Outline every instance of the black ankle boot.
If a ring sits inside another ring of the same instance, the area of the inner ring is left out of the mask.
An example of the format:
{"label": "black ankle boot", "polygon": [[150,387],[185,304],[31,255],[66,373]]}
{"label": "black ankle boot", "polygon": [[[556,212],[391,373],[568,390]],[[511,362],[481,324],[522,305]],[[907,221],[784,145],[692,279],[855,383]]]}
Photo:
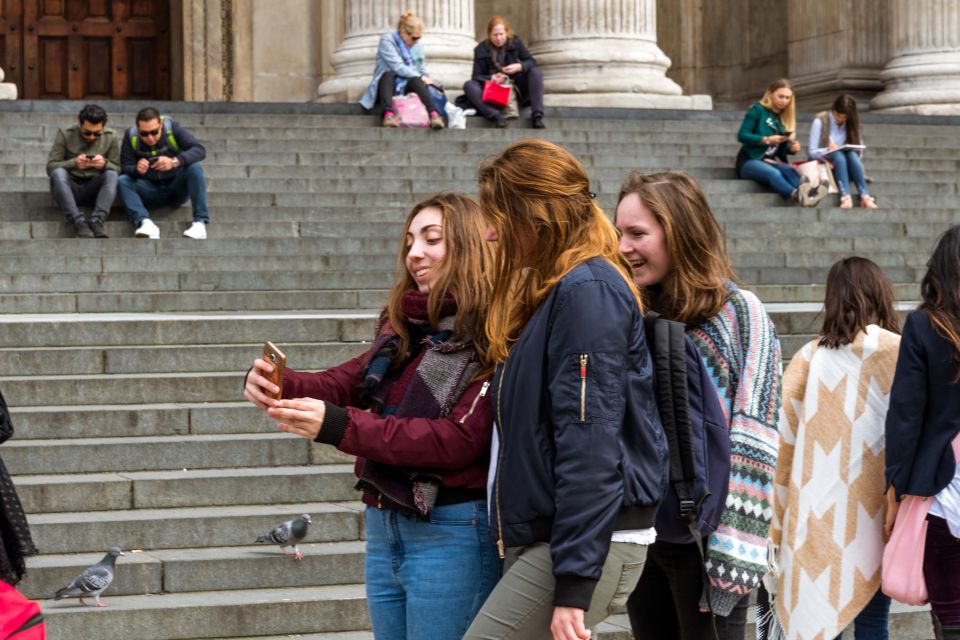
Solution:
{"label": "black ankle boot", "polygon": [[93,234],[97,238],[107,238],[109,237],[104,228],[104,224],[102,220],[94,218],[90,220],[89,227]]}
{"label": "black ankle boot", "polygon": [[73,222],[75,236],[79,238],[94,238],[94,233],[85,219],[82,218]]}

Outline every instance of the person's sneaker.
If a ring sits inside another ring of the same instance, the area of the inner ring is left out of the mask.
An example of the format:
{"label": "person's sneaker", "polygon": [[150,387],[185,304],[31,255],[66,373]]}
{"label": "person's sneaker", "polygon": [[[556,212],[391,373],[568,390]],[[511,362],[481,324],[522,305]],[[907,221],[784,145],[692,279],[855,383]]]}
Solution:
{"label": "person's sneaker", "polygon": [[501,115],[496,115],[493,121],[496,128],[507,128],[508,124],[505,118]]}
{"label": "person's sneaker", "polygon": [[159,239],[160,235],[160,230],[150,218],[144,218],[141,222],[135,233],[135,237],[142,237],[152,239]]}
{"label": "person's sneaker", "polygon": [[93,233],[94,237],[99,238],[107,238],[109,237],[104,228],[104,224],[102,220],[96,219],[92,219],[89,223],[89,227]]}
{"label": "person's sneaker", "polygon": [[384,115],[383,120],[383,127],[390,128],[395,128],[399,127],[400,119],[396,114],[391,112]]}
{"label": "person's sneaker", "polygon": [[75,237],[82,238],[94,238],[94,233],[85,219],[81,218],[73,223]]}
{"label": "person's sneaker", "polygon": [[202,222],[193,222],[190,228],[184,231],[183,235],[186,237],[198,240],[206,239],[207,235],[206,230],[206,224]]}
{"label": "person's sneaker", "polygon": [[533,115],[531,121],[532,119],[532,128],[537,129],[546,129],[543,119],[543,115],[538,113]]}
{"label": "person's sneaker", "polygon": [[445,128],[445,126],[442,118],[437,111],[430,114],[430,127],[435,130],[440,130]]}

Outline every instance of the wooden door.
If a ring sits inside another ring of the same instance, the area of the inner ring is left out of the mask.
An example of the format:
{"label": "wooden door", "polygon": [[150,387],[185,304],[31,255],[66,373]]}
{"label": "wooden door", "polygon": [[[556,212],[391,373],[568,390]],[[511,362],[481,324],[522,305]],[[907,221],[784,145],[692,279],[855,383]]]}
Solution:
{"label": "wooden door", "polygon": [[27,99],[170,99],[169,8],[168,0],[12,0],[22,6],[22,96]]}
{"label": "wooden door", "polygon": [[4,82],[15,83],[19,90],[22,86],[22,66],[21,62],[22,54],[22,0],[0,0],[0,69],[4,69],[5,77]]}

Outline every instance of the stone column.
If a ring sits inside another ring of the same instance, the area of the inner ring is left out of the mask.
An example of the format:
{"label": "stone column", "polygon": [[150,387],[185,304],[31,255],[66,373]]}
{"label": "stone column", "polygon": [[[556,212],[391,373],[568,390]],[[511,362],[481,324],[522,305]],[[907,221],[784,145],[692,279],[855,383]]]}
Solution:
{"label": "stone column", "polygon": [[828,107],[838,94],[848,93],[858,100],[861,110],[869,110],[869,100],[884,88],[881,73],[884,66],[890,58],[889,47],[890,12],[878,9],[876,0],[848,0],[842,3],[835,0],[788,0],[787,30],[789,67],[788,75],[795,88],[799,109],[818,110]]}
{"label": "stone column", "polygon": [[424,28],[422,44],[430,76],[448,89],[450,94],[456,94],[471,74],[475,37],[473,0],[411,0],[400,4],[393,0],[344,0],[344,40],[330,59],[336,72],[334,77],[322,83],[318,89],[318,100],[322,102],[356,102],[372,80],[379,40],[384,33],[395,31],[401,13],[406,10],[412,11],[424,21]]}
{"label": "stone column", "polygon": [[871,109],[889,112],[913,113],[925,115],[960,115],[960,0],[890,0],[892,32],[891,48],[892,57],[882,73],[885,89],[871,101]]}
{"label": "stone column", "polygon": [[4,83],[5,74],[2,68],[0,68],[0,100],[12,100],[16,99],[18,94],[16,85],[12,83]]}
{"label": "stone column", "polygon": [[544,75],[546,105],[554,106],[701,109],[710,109],[712,105],[710,96],[683,96],[680,86],[665,76],[671,62],[657,45],[656,16],[656,0],[539,0],[534,15],[531,51]]}

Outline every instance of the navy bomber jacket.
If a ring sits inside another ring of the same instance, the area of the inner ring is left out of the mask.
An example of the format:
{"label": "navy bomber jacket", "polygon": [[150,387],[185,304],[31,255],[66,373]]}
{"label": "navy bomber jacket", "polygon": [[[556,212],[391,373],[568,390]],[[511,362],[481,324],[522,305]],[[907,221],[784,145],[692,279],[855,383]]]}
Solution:
{"label": "navy bomber jacket", "polygon": [[491,388],[499,448],[492,490],[491,529],[501,548],[549,542],[556,580],[555,605],[588,609],[615,531],[652,527],[668,481],[668,451],[655,400],[652,363],[644,335],[643,317],[630,289],[618,271],[604,259],[594,258],[569,271],[545,298],[522,331],[506,362],[498,365]]}
{"label": "navy bomber jacket", "polygon": [[[132,130],[126,131],[121,146],[121,173],[132,178],[163,182],[168,181],[175,177],[189,165],[203,161],[206,156],[206,150],[191,132],[177,122],[167,116],[161,116],[161,126],[168,122],[177,148],[172,144],[165,128],[155,147],[148,146],[138,135],[135,146],[132,139]],[[143,158],[148,159],[162,155],[180,159],[180,166],[165,172],[150,169],[142,177],[136,170],[137,162]]]}

